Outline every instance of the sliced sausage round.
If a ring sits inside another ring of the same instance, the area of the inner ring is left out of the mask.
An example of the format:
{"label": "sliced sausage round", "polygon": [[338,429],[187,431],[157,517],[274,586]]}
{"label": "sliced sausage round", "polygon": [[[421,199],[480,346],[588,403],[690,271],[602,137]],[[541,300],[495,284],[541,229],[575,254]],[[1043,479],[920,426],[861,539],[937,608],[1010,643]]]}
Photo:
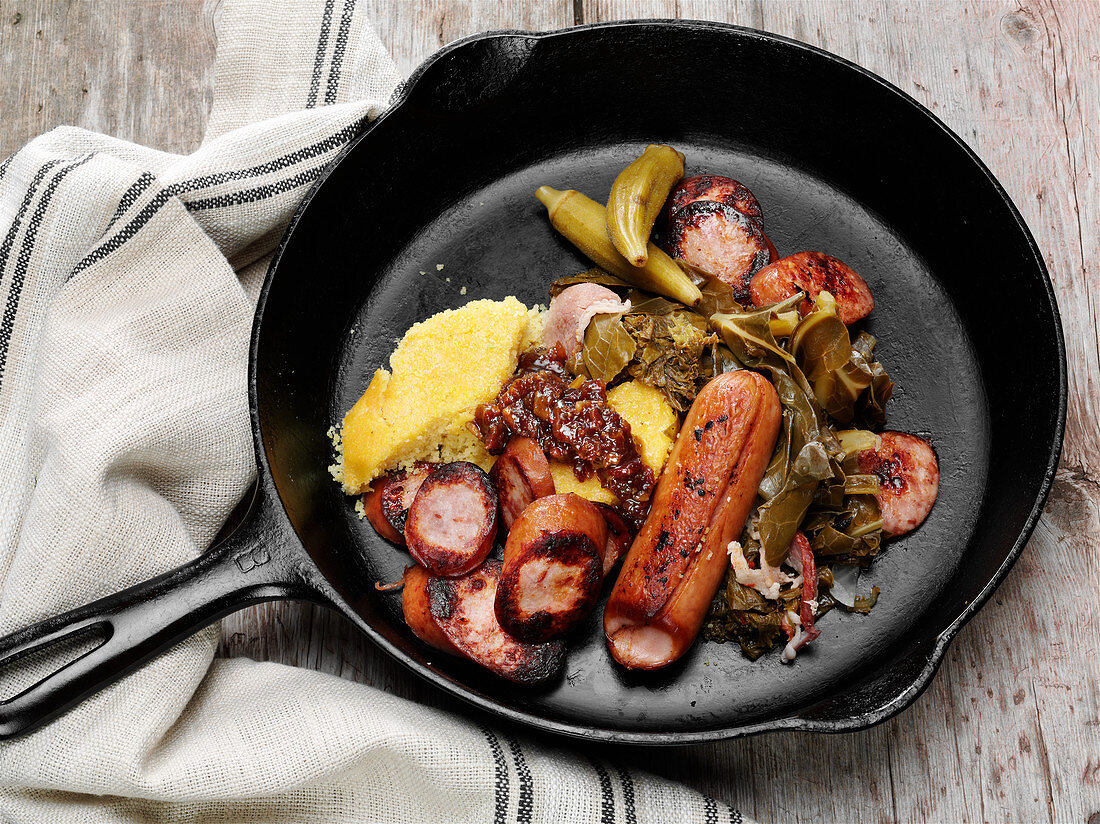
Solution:
{"label": "sliced sausage round", "polygon": [[715,175],[706,174],[683,178],[670,195],[669,211],[672,216],[678,211],[691,203],[699,201],[710,201],[722,203],[735,209],[758,224],[762,224],[762,209],[757,199],[749,189],[739,182],[731,178]]}
{"label": "sliced sausage round", "polygon": [[747,300],[750,280],[756,271],[771,261],[766,240],[758,225],[735,208],[718,202],[693,201],[671,215],[666,241],[670,255],[715,276],[733,288],[736,299]]}
{"label": "sliced sausage round", "polygon": [[477,466],[468,462],[460,461],[436,466],[424,479],[409,509],[404,532],[407,547],[414,559],[434,575],[457,576],[470,571],[487,557],[496,534],[498,501],[496,492],[488,476]]}
{"label": "sliced sausage round", "polygon": [[605,577],[622,557],[627,553],[634,536],[634,531],[616,508],[604,503],[595,503],[604,516],[607,526],[607,542],[603,557],[603,573]]}
{"label": "sliced sausage round", "polygon": [[387,540],[401,545],[405,543],[403,531],[395,528],[385,516],[382,503],[385,488],[391,482],[393,474],[375,480],[368,491],[362,495],[364,515],[377,533]]}
{"label": "sliced sausage round", "polygon": [[420,565],[407,568],[402,579],[403,584],[402,595],[402,609],[405,621],[415,635],[430,646],[453,655],[463,655],[445,634],[431,612],[431,594],[428,585],[432,578],[431,574]]}
{"label": "sliced sausage round", "polygon": [[422,482],[437,464],[426,462],[416,462],[410,469],[394,471],[374,481],[371,490],[363,495],[364,512],[368,520],[379,534],[388,540],[401,545],[405,545],[404,530],[408,510]]}
{"label": "sliced sausage round", "polygon": [[548,460],[543,450],[534,440],[521,436],[513,436],[509,440],[504,452],[497,460],[489,475],[494,484],[499,498],[501,515],[506,528],[510,529],[516,518],[534,500],[555,493],[555,487]]}
{"label": "sliced sausage round", "polygon": [[821,291],[828,291],[836,299],[838,314],[842,322],[849,325],[867,316],[872,311],[874,304],[870,289],[862,277],[841,261],[821,252],[806,251],[794,254],[778,260],[759,270],[751,279],[750,294],[754,306],[761,307],[775,303],[802,291],[807,292],[808,300],[802,303],[803,312],[809,310],[809,301],[813,301]]}
{"label": "sliced sausage round", "polygon": [[506,542],[500,582],[495,602],[497,619],[507,632],[521,640],[539,642],[562,637],[584,620],[596,605],[603,577],[603,557],[607,543],[607,523],[602,512],[592,503],[571,492],[539,498],[524,510],[514,523]]}
{"label": "sliced sausage round", "polygon": [[917,436],[894,431],[883,431],[881,435],[881,445],[876,449],[866,449],[857,454],[860,473],[877,475],[880,482],[880,492],[876,495],[882,515],[884,531],[894,536],[902,535],[914,529],[923,522],[931,510],[938,494],[938,462],[931,444]]}

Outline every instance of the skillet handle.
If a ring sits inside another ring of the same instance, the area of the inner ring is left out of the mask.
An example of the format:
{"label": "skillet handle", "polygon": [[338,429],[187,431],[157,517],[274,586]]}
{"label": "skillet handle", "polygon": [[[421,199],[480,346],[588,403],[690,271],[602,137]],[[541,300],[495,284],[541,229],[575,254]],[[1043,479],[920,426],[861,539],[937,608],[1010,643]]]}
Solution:
{"label": "skillet handle", "polygon": [[229,613],[258,602],[282,599],[325,600],[310,583],[304,554],[293,539],[287,538],[261,485],[244,522],[234,533],[193,561],[143,583],[0,638],[0,695],[5,695],[3,670],[26,656],[93,633],[101,640],[91,649],[0,704],[0,741],[26,733],[54,718],[93,693],[121,678],[164,650]]}

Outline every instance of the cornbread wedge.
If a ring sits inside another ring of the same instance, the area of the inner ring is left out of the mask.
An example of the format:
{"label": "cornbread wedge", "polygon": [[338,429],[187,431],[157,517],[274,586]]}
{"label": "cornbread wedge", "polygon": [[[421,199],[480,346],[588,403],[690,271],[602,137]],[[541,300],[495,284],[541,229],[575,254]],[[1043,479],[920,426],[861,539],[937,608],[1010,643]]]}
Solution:
{"label": "cornbread wedge", "polygon": [[389,470],[405,467],[418,460],[472,462],[488,470],[493,461],[469,426],[477,406],[493,399],[516,369],[519,353],[539,336],[541,325],[536,308],[530,310],[513,296],[499,301],[477,300],[455,310],[445,310],[410,328],[390,358],[390,371],[378,369],[365,392],[344,418],[341,431],[342,465],[336,465],[334,473],[348,495],[362,494],[374,478]]}

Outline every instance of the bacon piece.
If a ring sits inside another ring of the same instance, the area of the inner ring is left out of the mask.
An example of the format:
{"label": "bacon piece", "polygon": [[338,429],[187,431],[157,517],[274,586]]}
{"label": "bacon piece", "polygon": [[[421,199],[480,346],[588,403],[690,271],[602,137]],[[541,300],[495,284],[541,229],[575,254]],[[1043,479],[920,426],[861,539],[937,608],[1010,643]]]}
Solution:
{"label": "bacon piece", "polygon": [[556,342],[561,345],[567,357],[578,351],[581,347],[585,330],[589,322],[595,315],[620,313],[629,310],[629,302],[622,302],[616,293],[601,285],[592,283],[582,283],[569,286],[552,299],[549,307],[543,332],[543,345],[550,350]]}
{"label": "bacon piece", "polygon": [[794,660],[798,652],[819,636],[821,632],[814,627],[814,609],[817,596],[817,579],[816,564],[812,549],[803,531],[797,531],[788,551],[788,557],[798,559],[797,566],[803,579],[802,583],[799,620],[799,627],[795,628],[784,618],[782,624],[788,635],[789,642],[783,652],[783,660],[788,662]]}
{"label": "bacon piece", "polygon": [[808,251],[794,254],[778,260],[759,270],[752,278],[750,285],[750,295],[754,306],[761,307],[772,304],[803,291],[807,293],[807,298],[800,307],[804,314],[810,310],[812,302],[821,291],[828,291],[836,299],[838,314],[842,322],[849,325],[867,316],[873,310],[874,302],[870,290],[863,278],[841,261],[823,253]]}
{"label": "bacon piece", "polygon": [[435,575],[450,576],[462,575],[474,568],[486,558],[495,539],[498,501],[495,490],[487,475],[474,464],[460,461],[436,466],[424,479],[409,509],[404,532],[406,543],[413,558]]}
{"label": "bacon piece", "polygon": [[749,293],[749,281],[755,272],[771,261],[766,240],[759,226],[735,208],[719,202],[700,200],[688,204],[671,215],[667,237],[668,251],[670,255],[715,276],[733,288],[737,300],[746,300]]}
{"label": "bacon piece", "polygon": [[857,456],[859,471],[864,474],[875,474],[880,480],[880,492],[876,495],[882,515],[884,531],[895,537],[913,530],[923,522],[931,510],[938,494],[938,462],[931,444],[917,436],[894,431],[883,431],[879,448],[863,450]]}
{"label": "bacon piece", "polygon": [[501,566],[495,559],[488,559],[474,570],[458,578],[435,577],[419,567],[406,572],[403,608],[406,620],[415,635],[440,650],[465,657],[514,682],[527,685],[541,683],[559,674],[564,663],[564,643],[559,641],[535,644],[520,641],[507,634],[497,620],[494,607]]}
{"label": "bacon piece", "polygon": [[607,543],[607,523],[598,507],[578,495],[567,493],[539,498],[530,504],[515,521],[507,539],[495,607],[497,618],[504,629],[516,638],[531,642],[540,642],[564,636],[588,616],[596,604],[603,576],[603,557]]}
{"label": "bacon piece", "polygon": [[758,224],[762,225],[762,210],[758,201],[749,189],[739,182],[731,178],[707,174],[684,178],[672,192],[669,203],[670,216],[691,203],[699,201],[711,201],[722,203],[735,209]]}
{"label": "bacon piece", "polygon": [[535,500],[555,493],[555,487],[548,460],[543,450],[534,440],[521,436],[513,436],[509,440],[505,450],[495,463],[490,473],[490,477],[496,488],[500,504],[500,510],[506,528],[510,530],[514,521],[527,506]]}

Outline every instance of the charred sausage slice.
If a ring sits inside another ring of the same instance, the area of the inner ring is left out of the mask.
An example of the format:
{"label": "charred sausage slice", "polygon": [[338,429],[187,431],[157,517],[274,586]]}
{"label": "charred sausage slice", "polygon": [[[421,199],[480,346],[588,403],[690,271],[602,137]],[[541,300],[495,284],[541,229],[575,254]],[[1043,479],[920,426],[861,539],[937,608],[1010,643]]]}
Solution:
{"label": "charred sausage slice", "polygon": [[373,481],[371,490],[363,495],[364,512],[368,520],[379,534],[388,540],[401,545],[405,545],[404,530],[408,510],[422,482],[437,464],[426,462],[418,462],[408,470],[398,470]]}
{"label": "charred sausage slice", "polygon": [[739,182],[731,178],[707,174],[684,178],[671,193],[669,204],[669,211],[672,216],[681,209],[691,203],[699,201],[710,201],[722,203],[735,209],[758,224],[762,226],[762,210],[758,201],[749,189]]}
{"label": "charred sausage slice", "polygon": [[881,444],[878,448],[863,450],[857,454],[860,473],[877,475],[880,482],[880,493],[876,495],[882,515],[884,531],[894,536],[901,535],[913,530],[923,522],[931,510],[938,494],[938,462],[931,444],[917,436],[894,431],[883,431],[881,435]]}
{"label": "charred sausage slice", "polygon": [[548,460],[542,448],[532,439],[520,436],[513,436],[491,470],[490,477],[497,491],[501,514],[506,528],[510,530],[514,521],[533,500],[555,493],[555,487]]}
{"label": "charred sausage slice", "polygon": [[383,497],[386,487],[393,481],[394,473],[375,480],[370,488],[362,497],[364,514],[377,533],[387,540],[401,545],[405,543],[403,531],[395,528],[386,517],[383,507]]}
{"label": "charred sausage slice", "polygon": [[537,684],[552,678],[560,672],[564,662],[564,643],[559,641],[535,644],[520,641],[506,633],[497,620],[494,607],[501,567],[500,561],[489,559],[475,570],[458,578],[430,577],[425,587],[426,601],[430,618],[447,641],[463,655],[498,675],[520,684]]}
{"label": "charred sausage slice", "polygon": [[607,527],[607,542],[603,557],[603,573],[605,578],[611,570],[626,553],[634,536],[634,532],[616,508],[604,503],[595,503],[604,516]]}
{"label": "charred sausage slice", "polygon": [[849,325],[867,316],[873,310],[874,302],[870,290],[864,279],[843,262],[824,253],[808,251],[794,254],[778,260],[759,270],[751,279],[750,294],[754,306],[761,307],[775,303],[804,290],[809,298],[802,305],[805,311],[821,291],[828,291],[837,300],[838,314],[842,322]]}
{"label": "charred sausage slice", "polygon": [[657,486],[649,514],[629,550],[605,608],[604,630],[614,660],[631,669],[657,669],[677,660],[691,647],[728,566],[727,544],[741,533],[774,447],[780,426],[781,408],[775,389],[762,375],[745,370],[724,373],[711,380],[698,395],[687,416]]}
{"label": "charred sausage slice", "polygon": [[496,618],[508,633],[523,641],[538,642],[563,637],[589,615],[598,599],[603,577],[603,558],[607,543],[607,523],[602,513],[594,504],[571,492],[539,498],[529,505],[514,522],[505,547],[502,571],[495,601]]}
{"label": "charred sausage slice", "polygon": [[402,608],[405,621],[415,635],[430,646],[453,655],[461,656],[462,652],[451,642],[431,612],[429,583],[433,576],[420,565],[407,568],[403,576]]}
{"label": "charred sausage slice", "polygon": [[487,557],[496,534],[498,502],[496,492],[488,476],[475,464],[460,461],[441,465],[431,470],[424,479],[409,509],[404,532],[407,547],[414,559],[434,575],[451,576],[462,575],[477,566]]}
{"label": "charred sausage slice", "polygon": [[722,203],[701,200],[690,203],[672,214],[666,241],[670,255],[714,275],[733,288],[736,297],[741,300],[747,299],[750,279],[756,271],[768,264],[771,260],[766,239],[758,225],[736,209]]}

